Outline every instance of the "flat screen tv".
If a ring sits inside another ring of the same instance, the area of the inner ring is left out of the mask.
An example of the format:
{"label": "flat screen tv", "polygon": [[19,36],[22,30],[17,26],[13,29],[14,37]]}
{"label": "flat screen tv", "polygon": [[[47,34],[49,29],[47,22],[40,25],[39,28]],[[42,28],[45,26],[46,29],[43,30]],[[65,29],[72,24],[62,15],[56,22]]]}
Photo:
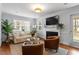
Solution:
{"label": "flat screen tv", "polygon": [[59,16],[57,15],[58,16],[54,16],[52,17],[46,18],[46,25],[54,25],[58,24],[59,20]]}

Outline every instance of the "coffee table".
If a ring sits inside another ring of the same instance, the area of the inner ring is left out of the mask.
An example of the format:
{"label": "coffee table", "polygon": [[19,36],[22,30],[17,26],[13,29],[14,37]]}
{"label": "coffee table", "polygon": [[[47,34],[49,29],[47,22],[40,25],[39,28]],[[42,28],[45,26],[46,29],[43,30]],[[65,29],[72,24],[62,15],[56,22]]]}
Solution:
{"label": "coffee table", "polygon": [[35,55],[38,55],[43,54],[45,50],[44,47],[44,42],[40,40],[34,40],[36,41],[32,41],[24,42],[22,48],[22,54],[25,55],[33,55],[31,54]]}

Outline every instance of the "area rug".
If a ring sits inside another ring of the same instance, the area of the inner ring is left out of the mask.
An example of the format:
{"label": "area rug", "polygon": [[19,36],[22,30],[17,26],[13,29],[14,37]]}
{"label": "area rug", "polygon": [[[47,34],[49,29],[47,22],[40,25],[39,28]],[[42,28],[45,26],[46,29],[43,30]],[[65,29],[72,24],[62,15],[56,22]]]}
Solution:
{"label": "area rug", "polygon": [[57,52],[54,50],[48,51],[48,55],[67,55],[68,54],[68,50],[60,47],[59,48]]}
{"label": "area rug", "polygon": [[22,55],[22,44],[11,44],[10,46],[10,50],[12,55]]}
{"label": "area rug", "polygon": [[[10,45],[10,50],[12,55],[22,55],[22,44],[14,44]],[[47,53],[47,55],[67,55],[68,52],[69,51],[63,48],[60,48],[60,46],[57,53],[53,50],[46,51]]]}

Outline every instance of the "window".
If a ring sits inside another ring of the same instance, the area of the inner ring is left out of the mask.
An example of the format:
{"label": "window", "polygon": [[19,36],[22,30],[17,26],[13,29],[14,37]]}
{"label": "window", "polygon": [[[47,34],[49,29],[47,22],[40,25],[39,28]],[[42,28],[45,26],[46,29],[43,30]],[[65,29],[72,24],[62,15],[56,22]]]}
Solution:
{"label": "window", "polygon": [[73,29],[75,32],[79,32],[79,18],[74,18],[73,23]]}
{"label": "window", "polygon": [[29,21],[21,20],[14,20],[13,24],[14,22],[14,30],[12,31],[17,32],[30,32],[30,22]]}

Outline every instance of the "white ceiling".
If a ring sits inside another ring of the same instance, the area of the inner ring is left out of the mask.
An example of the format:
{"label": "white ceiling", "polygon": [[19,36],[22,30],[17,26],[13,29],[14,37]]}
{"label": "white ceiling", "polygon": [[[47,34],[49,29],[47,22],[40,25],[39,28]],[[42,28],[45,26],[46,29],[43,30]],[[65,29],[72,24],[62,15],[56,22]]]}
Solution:
{"label": "white ceiling", "polygon": [[[79,4],[75,3],[3,3],[2,6],[2,11],[8,13],[17,15],[22,16],[28,17],[37,18],[40,16],[42,16],[55,12],[68,8],[78,5],[79,5]],[[44,7],[44,11],[42,13],[38,14],[33,11],[33,7],[37,5],[40,5]]]}

